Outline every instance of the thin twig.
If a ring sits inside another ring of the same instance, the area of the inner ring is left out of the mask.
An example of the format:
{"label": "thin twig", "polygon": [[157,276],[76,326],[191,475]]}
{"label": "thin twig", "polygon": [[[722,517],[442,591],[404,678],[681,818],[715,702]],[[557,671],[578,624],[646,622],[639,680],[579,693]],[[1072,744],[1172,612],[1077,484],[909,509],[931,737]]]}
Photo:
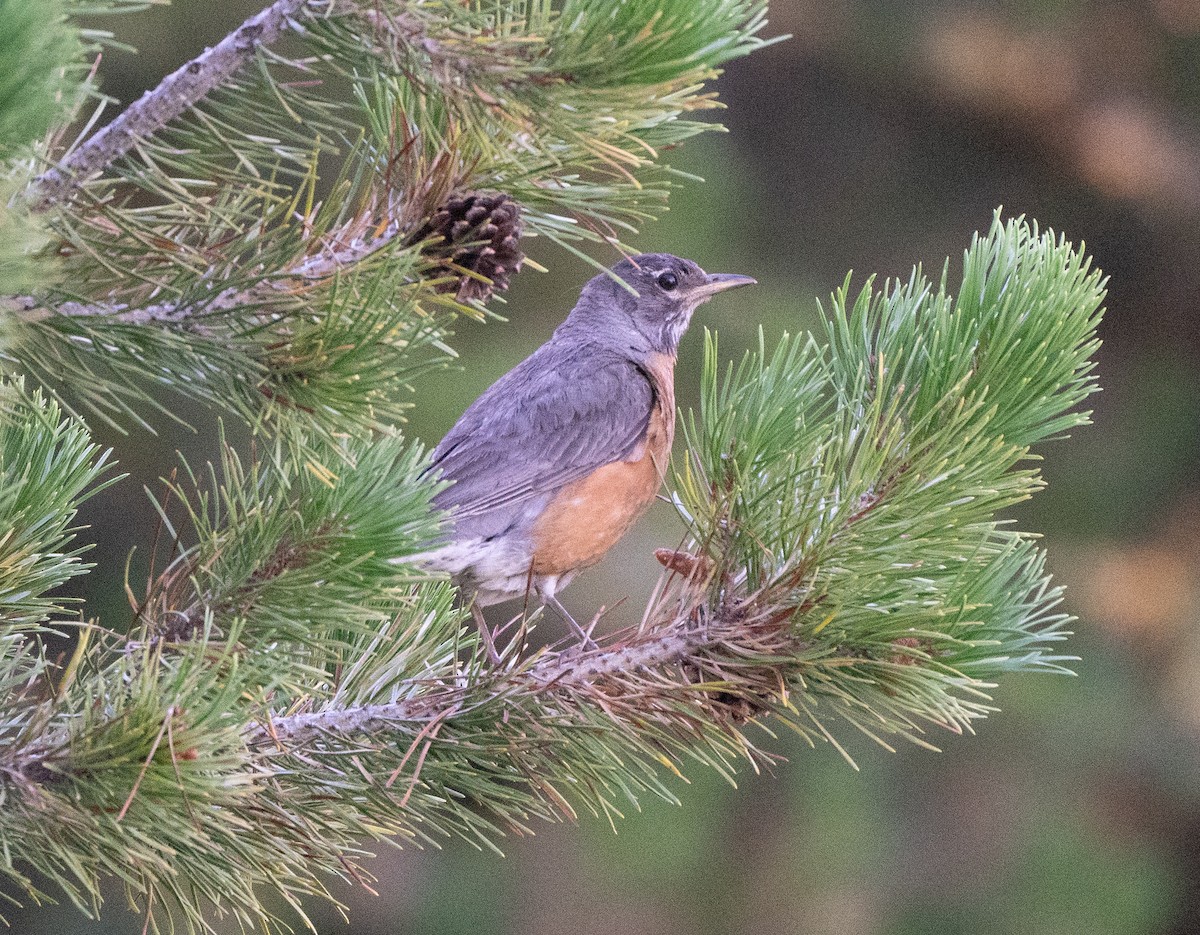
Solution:
{"label": "thin twig", "polygon": [[[399,223],[389,223],[379,235],[355,241],[337,248],[328,248],[307,256],[294,267],[245,289],[226,289],[209,298],[192,301],[165,302],[133,308],[121,303],[92,303],[64,302],[55,307],[56,314],[77,318],[104,317],[111,322],[132,325],[177,325],[188,323],[198,329],[202,328],[193,319],[242,307],[253,307],[294,289],[296,280],[303,282],[316,282],[347,271],[393,241],[402,230]],[[49,314],[44,302],[32,296],[23,296],[15,299],[16,310],[35,318]]]}

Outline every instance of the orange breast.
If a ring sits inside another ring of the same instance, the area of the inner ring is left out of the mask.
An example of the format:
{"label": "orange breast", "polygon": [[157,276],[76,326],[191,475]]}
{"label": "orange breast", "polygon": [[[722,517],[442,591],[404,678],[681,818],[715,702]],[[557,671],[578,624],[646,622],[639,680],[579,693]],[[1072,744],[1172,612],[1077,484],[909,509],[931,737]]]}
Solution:
{"label": "orange breast", "polygon": [[664,478],[674,433],[673,357],[661,354],[648,368],[657,395],[645,438],[630,460],[610,463],[564,488],[547,507],[533,529],[533,575],[561,575],[587,566],[599,560],[652,504]]}

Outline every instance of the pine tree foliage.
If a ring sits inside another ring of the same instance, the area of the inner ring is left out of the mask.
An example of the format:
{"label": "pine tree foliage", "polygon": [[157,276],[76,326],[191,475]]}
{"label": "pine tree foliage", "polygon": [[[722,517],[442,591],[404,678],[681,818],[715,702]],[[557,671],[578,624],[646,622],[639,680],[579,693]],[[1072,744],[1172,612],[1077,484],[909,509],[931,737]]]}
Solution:
{"label": "pine tree foliage", "polygon": [[35,254],[47,244],[48,236],[42,224],[11,204],[27,180],[20,165],[11,165],[35,139],[43,135],[64,109],[63,98],[72,89],[68,73],[75,68],[79,44],[73,29],[65,21],[61,4],[53,0],[35,3],[24,0],[0,0],[0,21],[5,25],[0,34],[0,295],[32,287],[50,273],[51,263],[44,258],[35,260]]}
{"label": "pine tree foliage", "polygon": [[[76,142],[62,121],[4,156],[18,187],[8,210],[49,232],[57,274],[4,282],[0,435],[0,870],[35,898],[65,896],[88,914],[100,911],[103,880],[116,877],[150,929],[283,928],[340,878],[369,885],[366,849],[373,840],[418,845],[460,835],[489,847],[537,822],[588,813],[614,821],[649,794],[673,799],[677,773],[696,765],[726,774],[772,762],[769,729],[782,723],[815,742],[856,729],[886,744],[899,737],[930,746],[932,726],[962,732],[991,711],[995,678],[1010,671],[1062,671],[1066,619],[1034,538],[1002,523],[1002,511],[1040,488],[1033,447],[1085,423],[1103,282],[1078,249],[1022,220],[997,220],[966,249],[962,273],[836,292],[823,339],[790,337],[726,366],[708,338],[702,406],[686,417],[672,495],[688,534],[682,547],[657,553],[666,570],[640,624],[587,647],[530,644],[537,615],[510,624],[499,664],[488,661],[449,584],[403,564],[439,534],[424,451],[398,431],[411,382],[449,357],[448,328],[458,315],[489,315],[520,251],[507,235],[548,238],[570,248],[619,239],[661,208],[676,178],[661,153],[706,128],[690,112],[714,105],[704,86],[723,62],[763,45],[764,7],[740,0],[495,0],[491,2],[277,0],[99,130],[89,122]],[[182,465],[155,498],[159,528],[145,531],[148,579],[130,583],[128,620],[92,620],[54,597],[54,588],[86,569],[73,519],[79,503],[114,478],[85,420],[150,426],[173,415],[162,388],[198,398],[253,432],[248,451],[223,441],[217,465]],[[57,64],[58,94],[88,122],[104,103],[80,68]],[[52,629],[76,635],[71,657],[51,666],[43,637]],[[479,222],[456,226],[467,204],[518,205]],[[70,33],[57,12],[38,23],[46,42]],[[124,0],[95,0],[89,13],[131,9]]]}
{"label": "pine tree foliage", "polygon": [[38,391],[27,393],[22,380],[0,384],[0,514],[4,519],[0,548],[0,617],[8,634],[19,633],[65,613],[65,608],[46,595],[71,578],[86,572],[89,566],[80,561],[80,548],[68,550],[76,535],[69,527],[80,501],[101,489],[99,482],[111,453],[98,450],[82,424],[63,419],[57,406]]}
{"label": "pine tree foliage", "polygon": [[949,294],[946,270],[936,288],[916,270],[907,282],[851,294],[848,283],[833,297],[824,346],[787,338],[768,356],[764,349],[718,375],[715,339],[709,341],[704,405],[686,424],[690,455],[681,468],[677,504],[692,528],[691,554],[698,556],[708,578],[707,600],[717,613],[781,616],[804,641],[803,683],[789,694],[800,731],[830,737],[830,717],[845,719],[872,737],[895,733],[917,740],[924,723],[960,731],[989,709],[985,682],[1006,670],[1060,670],[1062,659],[1046,649],[1064,636],[1065,616],[1052,612],[1061,595],[1044,571],[1044,556],[1029,535],[1002,527],[996,513],[1031,496],[1041,485],[1029,447],[1088,421],[1075,407],[1095,389],[1091,374],[1102,290],[1099,276],[1073,247],[1018,220],[1003,224],[998,215],[990,233],[967,249],[958,297]]}

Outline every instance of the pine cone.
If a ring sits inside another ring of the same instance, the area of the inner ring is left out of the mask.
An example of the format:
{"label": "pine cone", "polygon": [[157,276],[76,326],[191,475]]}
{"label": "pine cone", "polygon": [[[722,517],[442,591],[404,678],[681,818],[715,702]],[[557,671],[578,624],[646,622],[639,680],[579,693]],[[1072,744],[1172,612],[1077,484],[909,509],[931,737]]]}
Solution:
{"label": "pine cone", "polygon": [[[474,192],[450,196],[412,238],[415,242],[439,234],[443,240],[431,244],[425,251],[428,256],[464,268],[489,279],[490,284],[465,275],[440,287],[438,291],[455,292],[457,300],[488,299],[496,291],[505,291],[509,285],[510,275],[520,269],[524,256],[520,248],[522,228],[519,204],[506,194]],[[457,272],[448,266],[443,270],[450,273]]]}

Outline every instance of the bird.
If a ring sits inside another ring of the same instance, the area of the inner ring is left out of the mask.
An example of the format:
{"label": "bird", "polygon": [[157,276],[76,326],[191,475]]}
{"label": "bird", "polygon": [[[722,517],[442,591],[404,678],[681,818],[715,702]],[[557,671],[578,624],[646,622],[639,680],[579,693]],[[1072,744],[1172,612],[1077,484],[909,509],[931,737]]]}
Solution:
{"label": "bird", "polygon": [[432,498],[434,506],[448,513],[449,527],[441,543],[412,560],[431,571],[449,573],[470,609],[492,661],[500,659],[480,608],[533,592],[543,605],[553,609],[586,646],[594,646],[589,633],[564,608],[557,595],[583,569],[599,561],[652,504],[665,477],[675,429],[674,370],[678,346],[697,307],[720,292],[756,283],[750,276],[706,273],[697,263],[665,253],[631,255],[586,283],[575,306],[545,344],[499,379],[470,405],[433,451],[428,469],[449,484]]}

